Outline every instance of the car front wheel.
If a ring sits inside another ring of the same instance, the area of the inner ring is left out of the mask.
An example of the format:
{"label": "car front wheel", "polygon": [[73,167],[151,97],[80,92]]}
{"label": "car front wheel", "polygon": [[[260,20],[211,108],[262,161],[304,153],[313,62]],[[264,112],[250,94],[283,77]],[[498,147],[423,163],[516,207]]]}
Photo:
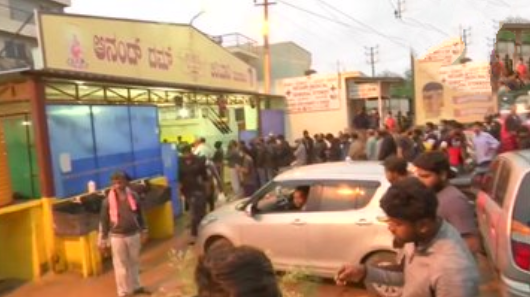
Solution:
{"label": "car front wheel", "polygon": [[207,252],[213,248],[215,247],[222,246],[232,247],[234,246],[232,242],[226,238],[222,237],[218,237],[208,240],[206,247],[206,252]]}

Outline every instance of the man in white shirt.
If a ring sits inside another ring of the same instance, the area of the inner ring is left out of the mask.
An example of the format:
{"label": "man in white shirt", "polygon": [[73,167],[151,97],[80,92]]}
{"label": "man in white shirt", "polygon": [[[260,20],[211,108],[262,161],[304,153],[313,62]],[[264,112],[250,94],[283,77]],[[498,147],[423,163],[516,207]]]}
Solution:
{"label": "man in white shirt", "polygon": [[475,159],[477,166],[481,166],[488,165],[493,159],[495,157],[500,145],[500,143],[497,139],[487,132],[484,131],[484,125],[480,122],[476,122],[473,126],[474,136],[472,141],[474,146],[475,152]]}
{"label": "man in white shirt", "polygon": [[213,152],[211,148],[206,144],[206,142],[205,138],[200,138],[198,142],[198,144],[196,148],[194,149],[193,154],[198,156],[200,157],[204,157],[208,159],[211,159],[213,156]]}

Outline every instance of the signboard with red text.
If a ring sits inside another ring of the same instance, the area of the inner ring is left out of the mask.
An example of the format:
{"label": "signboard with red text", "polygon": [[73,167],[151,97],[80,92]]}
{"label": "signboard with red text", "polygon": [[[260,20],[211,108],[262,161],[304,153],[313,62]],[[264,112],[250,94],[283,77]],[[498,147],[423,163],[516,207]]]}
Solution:
{"label": "signboard with red text", "polygon": [[341,108],[339,97],[339,75],[313,75],[311,76],[283,79],[278,82],[278,90],[280,94],[286,97],[287,109],[287,113],[301,113],[321,111],[337,110]]}
{"label": "signboard with red text", "polygon": [[379,87],[378,83],[360,83],[356,84],[353,80],[348,83],[348,99],[359,99],[378,98],[381,91]]}
{"label": "signboard with red text", "polygon": [[41,13],[39,17],[39,34],[43,60],[43,67],[47,69],[79,72],[177,84],[246,91],[257,91],[255,70],[206,36],[190,26],[103,18],[60,14],[51,14]]}

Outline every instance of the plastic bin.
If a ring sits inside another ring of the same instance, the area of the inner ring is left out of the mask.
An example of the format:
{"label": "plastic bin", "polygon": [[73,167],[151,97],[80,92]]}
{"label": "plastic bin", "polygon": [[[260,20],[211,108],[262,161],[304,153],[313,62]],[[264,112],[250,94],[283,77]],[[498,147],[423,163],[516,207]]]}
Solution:
{"label": "plastic bin", "polygon": [[148,210],[158,206],[162,206],[169,201],[171,201],[171,188],[166,186],[153,185],[149,189],[147,193],[141,198],[141,205],[143,210]]}
{"label": "plastic bin", "polygon": [[100,216],[98,211],[88,211],[86,205],[69,201],[67,202],[61,203],[54,205],[53,210],[54,231],[57,236],[72,237],[84,236],[90,233],[90,232],[98,230]]}

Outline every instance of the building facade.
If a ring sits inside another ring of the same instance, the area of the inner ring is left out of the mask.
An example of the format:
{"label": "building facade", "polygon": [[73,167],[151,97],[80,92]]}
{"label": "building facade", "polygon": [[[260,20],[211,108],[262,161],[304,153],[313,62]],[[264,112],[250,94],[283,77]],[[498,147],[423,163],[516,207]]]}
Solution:
{"label": "building facade", "polygon": [[[312,56],[310,52],[292,41],[275,43],[270,45],[271,63],[271,92],[276,93],[274,82],[282,79],[298,77],[304,76],[307,71],[310,70],[312,62]],[[264,76],[263,70],[264,62],[264,46],[259,46],[257,42],[247,37],[240,34],[229,34],[222,37],[222,43],[228,50],[251,66],[256,70],[258,82],[263,86]]]}
{"label": "building facade", "polygon": [[0,70],[6,70],[26,67],[32,65],[33,60],[32,55],[32,50],[37,47],[37,43],[36,20],[34,14],[35,9],[43,11],[56,12],[62,12],[64,8],[70,6],[71,0],[0,0]]}

